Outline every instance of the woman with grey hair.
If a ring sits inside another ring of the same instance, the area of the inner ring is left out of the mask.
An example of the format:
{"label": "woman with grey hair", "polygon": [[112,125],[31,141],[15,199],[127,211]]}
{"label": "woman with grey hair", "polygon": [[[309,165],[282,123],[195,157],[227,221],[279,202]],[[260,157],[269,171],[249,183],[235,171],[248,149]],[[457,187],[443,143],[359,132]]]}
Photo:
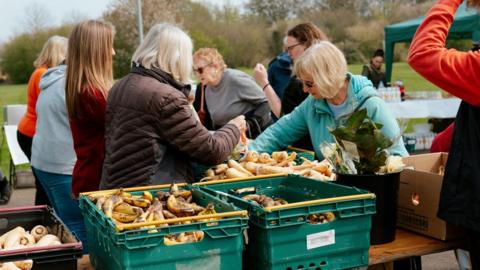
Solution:
{"label": "woman with grey hair", "polygon": [[294,71],[303,84],[303,92],[310,94],[305,101],[295,108],[293,112],[283,117],[263,133],[250,145],[250,149],[266,152],[272,152],[276,150],[283,149],[308,133],[316,153],[321,160],[323,156],[318,146],[323,142],[333,142],[334,140],[327,128],[333,128],[340,124],[344,118],[356,110],[366,108],[369,115],[375,123],[383,124],[382,131],[387,136],[396,140],[390,150],[391,154],[404,156],[408,155],[400,136],[400,131],[397,123],[384,101],[378,96],[370,81],[362,76],[354,75],[347,72],[347,63],[343,54],[336,46],[327,41],[320,41],[307,49],[295,62]]}
{"label": "woman with grey hair", "polygon": [[193,181],[192,161],[208,164],[217,164],[225,160],[231,153],[238,142],[241,133],[245,132],[246,124],[243,116],[236,117],[212,134],[198,121],[188,103],[190,77],[192,69],[192,42],[189,36],[176,26],[169,24],[157,24],[149,31],[141,45],[137,49],[132,58],[133,66],[129,74],[116,83],[110,91],[107,102],[105,140],[105,157],[100,188],[104,189],[171,183],[175,181],[188,182]]}

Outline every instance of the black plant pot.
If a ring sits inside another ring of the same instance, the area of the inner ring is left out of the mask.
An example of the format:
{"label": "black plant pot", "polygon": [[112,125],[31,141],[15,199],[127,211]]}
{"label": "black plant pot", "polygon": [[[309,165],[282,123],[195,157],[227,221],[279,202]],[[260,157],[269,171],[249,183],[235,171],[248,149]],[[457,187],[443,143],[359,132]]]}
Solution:
{"label": "black plant pot", "polygon": [[376,213],[372,219],[372,225],[370,242],[372,245],[389,243],[395,240],[398,195],[400,172],[399,172],[380,175],[360,175],[344,174],[338,173],[336,183],[348,186],[354,186],[358,188],[367,190],[376,194]]}

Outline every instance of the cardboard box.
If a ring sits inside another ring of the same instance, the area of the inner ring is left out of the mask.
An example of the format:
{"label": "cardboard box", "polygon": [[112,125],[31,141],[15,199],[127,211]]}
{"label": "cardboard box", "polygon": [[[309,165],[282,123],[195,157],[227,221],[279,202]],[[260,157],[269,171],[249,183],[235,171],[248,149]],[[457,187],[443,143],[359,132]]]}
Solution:
{"label": "cardboard box", "polygon": [[433,153],[431,154],[415,155],[403,158],[403,161],[407,167],[401,174],[400,178],[397,221],[397,226],[435,238],[442,240],[449,240],[458,238],[462,236],[461,230],[452,225],[445,222],[437,217],[438,206],[443,179],[443,173],[448,157],[448,153]]}

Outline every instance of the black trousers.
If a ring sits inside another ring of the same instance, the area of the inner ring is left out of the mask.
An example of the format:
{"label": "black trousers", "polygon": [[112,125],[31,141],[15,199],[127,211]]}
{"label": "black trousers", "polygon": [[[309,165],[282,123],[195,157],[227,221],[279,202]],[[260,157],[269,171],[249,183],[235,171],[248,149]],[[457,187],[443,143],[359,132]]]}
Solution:
{"label": "black trousers", "polygon": [[470,255],[470,258],[472,266],[472,270],[480,270],[480,231],[476,231],[470,230],[468,231],[467,232],[467,237],[468,247]]}
{"label": "black trousers", "polygon": [[[34,172],[32,170],[35,180],[36,191],[35,196],[35,205],[47,205],[51,206],[51,204],[45,191]],[[17,139],[20,147],[29,160],[31,160],[31,150],[33,138],[26,135],[18,131],[17,132]]]}

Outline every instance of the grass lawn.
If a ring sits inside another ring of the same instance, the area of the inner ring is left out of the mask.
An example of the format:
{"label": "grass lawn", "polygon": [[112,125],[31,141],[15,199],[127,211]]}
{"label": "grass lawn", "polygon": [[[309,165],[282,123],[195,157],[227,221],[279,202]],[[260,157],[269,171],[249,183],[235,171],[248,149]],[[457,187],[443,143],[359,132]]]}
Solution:
{"label": "grass lawn", "polygon": [[[410,68],[407,63],[394,63],[392,81],[400,79],[404,82],[407,91],[420,91],[437,90],[439,89],[424,79]],[[3,123],[3,106],[9,104],[26,104],[26,84],[16,85],[12,85],[0,84],[0,105],[2,108],[0,111],[0,123]],[[3,137],[3,132],[0,132],[0,139],[1,146],[0,155],[0,167],[5,174],[8,174],[9,156],[7,147]],[[349,65],[349,71],[355,74],[359,74],[362,68],[362,64],[355,64],[353,65]],[[426,122],[426,119],[415,119],[410,121],[409,126],[415,123],[422,123]],[[249,74],[253,73],[251,68],[242,68],[241,69]]]}
{"label": "grass lawn", "polygon": [[[8,104],[26,104],[26,90],[27,86],[26,84],[14,85],[10,85],[0,84],[0,107],[1,105],[0,114],[0,123],[2,123],[2,128],[4,121],[3,112],[3,107]],[[9,162],[10,160],[7,145],[4,136],[3,128],[1,133],[0,131],[0,168],[4,174],[8,175]]]}

